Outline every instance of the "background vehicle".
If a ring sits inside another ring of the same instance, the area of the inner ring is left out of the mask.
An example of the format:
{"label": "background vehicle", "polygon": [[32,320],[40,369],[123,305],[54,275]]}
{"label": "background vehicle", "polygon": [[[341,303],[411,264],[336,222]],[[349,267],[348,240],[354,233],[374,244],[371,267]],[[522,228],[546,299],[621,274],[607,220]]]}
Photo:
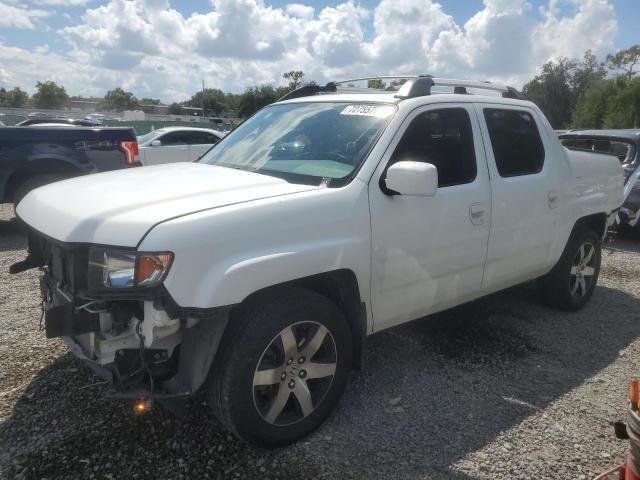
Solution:
{"label": "background vehicle", "polygon": [[[600,268],[600,242],[622,201],[623,178],[617,158],[564,149],[538,107],[518,98],[514,89],[483,83],[412,76],[394,91],[307,85],[253,115],[200,160],[71,180],[32,191],[18,206],[17,212],[29,227],[29,256],[10,269],[14,273],[41,266],[47,336],[62,336],[70,349],[113,383],[122,398],[167,400],[187,397],[202,388],[221,422],[247,442],[271,446],[292,443],[318,426],[337,404],[352,368],[360,365],[367,335],[458,305],[522,282],[538,279],[543,298],[554,307],[574,311],[584,306],[594,292]],[[430,94],[433,86],[453,89],[454,94]],[[477,89],[494,95],[466,94]]]}
{"label": "background vehicle", "polygon": [[640,129],[628,129],[626,130],[597,130],[569,131],[560,135],[561,142],[565,147],[575,150],[590,151],[605,154],[614,155],[620,162],[623,168],[625,182],[624,195],[624,202],[619,211],[619,218],[623,225],[627,225],[640,234],[640,227],[638,223],[640,219],[640,182],[638,178],[640,162]]}
{"label": "background vehicle", "polygon": [[67,178],[139,165],[136,136],[131,128],[94,128],[62,126],[58,127],[40,127],[36,125],[28,127],[5,127],[0,130],[0,203],[17,203],[31,190],[39,186]]}
{"label": "background vehicle", "polygon": [[225,135],[225,133],[210,129],[186,127],[165,127],[138,137],[142,165],[153,165],[166,163],[194,161],[207,151]]}
{"label": "background vehicle", "polygon": [[101,125],[101,122],[95,120],[87,119],[56,118],[48,117],[35,117],[33,118],[29,118],[18,123],[14,126],[29,126],[41,124],[58,124],[72,126],[97,126]]}
{"label": "background vehicle", "polygon": [[103,124],[103,123],[106,118],[104,114],[98,113],[93,113],[85,116],[85,119],[88,120],[96,122],[98,124]]}

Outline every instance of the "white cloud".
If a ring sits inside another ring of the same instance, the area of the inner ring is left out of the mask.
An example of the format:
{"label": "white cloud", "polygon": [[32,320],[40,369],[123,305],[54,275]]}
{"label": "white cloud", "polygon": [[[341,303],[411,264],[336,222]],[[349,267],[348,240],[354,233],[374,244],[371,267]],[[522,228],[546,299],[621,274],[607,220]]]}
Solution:
{"label": "white cloud", "polygon": [[285,12],[290,16],[309,20],[313,18],[315,11],[314,7],[308,6],[303,4],[295,3],[285,5]]}
{"label": "white cloud", "polygon": [[47,54],[50,50],[49,45],[46,43],[42,45],[35,48],[34,51],[35,53],[40,54]]}
{"label": "white cloud", "polygon": [[58,6],[67,7],[78,6],[87,4],[91,0],[36,0],[35,4],[36,3],[40,5],[53,6]]}
{"label": "white cloud", "polygon": [[562,56],[579,57],[584,53],[585,45],[596,52],[604,52],[611,48],[613,39],[617,36],[618,26],[614,13],[613,6],[606,0],[571,0],[567,2],[577,8],[577,13],[571,17],[561,17],[559,13],[558,0],[550,0],[548,8],[542,11],[546,18],[543,24],[536,26],[533,33],[533,42],[537,55],[546,58]]}
{"label": "white cloud", "polygon": [[12,3],[0,1],[0,28],[12,27],[22,29],[29,29],[31,30],[35,28],[33,21],[49,16],[51,12],[39,9],[31,9],[20,4],[11,2]]}
{"label": "white cloud", "polygon": [[[159,97],[166,101],[182,100],[199,89],[203,78],[208,86],[238,92],[251,85],[282,81],[282,73],[293,69],[306,71],[307,78],[319,81],[371,74],[420,73],[509,82],[519,87],[532,76],[543,62],[558,56],[580,56],[587,48],[602,56],[611,49],[617,32],[617,22],[609,0],[549,0],[546,7],[537,12],[524,0],[484,0],[484,6],[464,24],[459,24],[446,12],[446,3],[432,0],[382,0],[369,12],[353,0],[320,9],[298,2],[275,8],[261,0],[211,0],[211,11],[186,16],[172,8],[169,0],[109,0],[104,5],[88,9],[81,19],[57,32],[72,48],[65,56],[40,48],[32,52],[0,45],[1,83],[31,88],[37,80],[59,78],[71,93],[101,95],[108,89],[121,85],[140,96]],[[18,17],[0,13],[0,26],[10,17],[24,28],[33,28],[33,20],[48,14],[44,11],[27,10],[18,3],[10,5],[0,3],[0,7],[32,12]],[[39,0],[43,2],[58,2],[63,0]]]}

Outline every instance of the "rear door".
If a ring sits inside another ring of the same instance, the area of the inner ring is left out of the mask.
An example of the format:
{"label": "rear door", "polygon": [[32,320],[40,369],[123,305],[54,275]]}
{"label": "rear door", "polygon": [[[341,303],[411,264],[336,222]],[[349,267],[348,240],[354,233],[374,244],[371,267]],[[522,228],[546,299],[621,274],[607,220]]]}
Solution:
{"label": "rear door", "polygon": [[196,160],[216,143],[219,141],[219,137],[212,132],[204,131],[191,131],[190,150],[190,158],[193,162]]}
{"label": "rear door", "polygon": [[544,124],[535,110],[522,106],[478,104],[476,109],[480,124],[491,178],[492,212],[491,230],[482,289],[485,294],[534,278],[547,272],[555,261],[556,239],[560,226],[563,197],[559,162],[550,155],[554,152]]}
{"label": "rear door", "polygon": [[[477,297],[480,291],[487,246],[491,213],[489,179],[481,136],[473,107],[469,104],[451,104],[421,107],[410,113],[395,137],[377,169],[369,185],[372,238],[372,310],[376,331],[441,310]],[[381,190],[379,182],[390,164],[405,160],[419,161],[434,164],[438,171],[438,188],[436,194],[430,197],[387,195]]]}
{"label": "rear door", "polygon": [[190,161],[190,131],[171,131],[156,139],[160,141],[162,145],[145,147],[145,160],[147,165],[152,165],[176,162]]}

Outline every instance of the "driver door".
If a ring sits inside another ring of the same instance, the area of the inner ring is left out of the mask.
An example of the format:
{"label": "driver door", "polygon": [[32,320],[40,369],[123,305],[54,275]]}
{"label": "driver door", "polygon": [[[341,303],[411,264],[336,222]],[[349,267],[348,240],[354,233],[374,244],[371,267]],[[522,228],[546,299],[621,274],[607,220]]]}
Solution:
{"label": "driver door", "polygon": [[[369,185],[372,238],[372,276],[371,287],[374,330],[379,330],[433,313],[476,298],[481,288],[489,236],[491,207],[489,176],[479,128],[473,108],[468,104],[447,104],[447,106],[430,106],[417,109],[408,116],[379,165]],[[438,171],[438,189],[432,197],[386,195],[378,184],[389,165],[402,160],[418,161],[434,164]]]}

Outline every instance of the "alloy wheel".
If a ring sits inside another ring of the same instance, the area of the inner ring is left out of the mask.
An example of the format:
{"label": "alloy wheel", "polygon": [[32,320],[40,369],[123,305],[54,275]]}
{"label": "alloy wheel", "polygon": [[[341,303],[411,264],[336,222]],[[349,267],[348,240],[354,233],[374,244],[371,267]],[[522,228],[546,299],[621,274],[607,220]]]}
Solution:
{"label": "alloy wheel", "polygon": [[594,277],[596,261],[595,246],[590,242],[584,242],[579,248],[574,258],[570,272],[569,286],[572,295],[578,298],[582,298],[588,292]]}
{"label": "alloy wheel", "polygon": [[337,361],[337,353],[336,344],[330,331],[320,323],[312,321],[302,321],[286,327],[273,338],[260,357],[253,378],[253,398],[256,409],[263,419],[273,425],[284,426],[296,423],[309,416],[319,405],[330,388],[336,371]]}

